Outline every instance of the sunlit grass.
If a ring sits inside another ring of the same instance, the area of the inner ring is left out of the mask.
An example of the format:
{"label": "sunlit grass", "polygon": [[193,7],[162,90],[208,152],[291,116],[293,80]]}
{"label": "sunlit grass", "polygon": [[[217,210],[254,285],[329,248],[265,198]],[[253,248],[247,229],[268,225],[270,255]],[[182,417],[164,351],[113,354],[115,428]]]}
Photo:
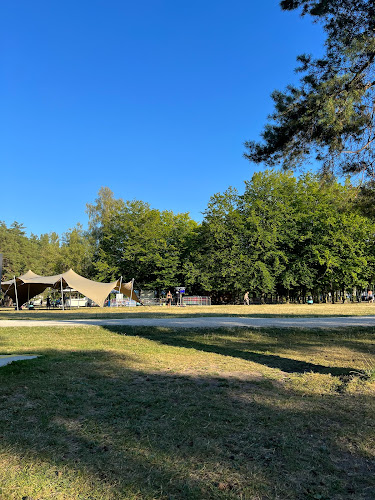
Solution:
{"label": "sunlit grass", "polygon": [[375,413],[375,384],[363,376],[367,363],[375,364],[374,329],[348,329],[333,331],[259,329],[199,329],[177,330],[166,328],[118,327],[21,328],[13,327],[0,330],[0,354],[42,354],[38,359],[14,363],[0,369],[0,499],[7,499],[212,499],[370,499],[374,491],[375,441],[373,418]]}
{"label": "sunlit grass", "polygon": [[83,308],[68,310],[53,310],[48,311],[44,309],[15,311],[14,309],[0,309],[0,319],[32,318],[37,319],[60,319],[67,318],[71,319],[88,318],[114,318],[139,317],[204,316],[219,316],[286,317],[343,316],[362,316],[375,315],[375,304],[369,303],[347,303],[341,304],[292,304],[254,305],[246,306],[240,305],[172,307],[154,306],[95,308]]}

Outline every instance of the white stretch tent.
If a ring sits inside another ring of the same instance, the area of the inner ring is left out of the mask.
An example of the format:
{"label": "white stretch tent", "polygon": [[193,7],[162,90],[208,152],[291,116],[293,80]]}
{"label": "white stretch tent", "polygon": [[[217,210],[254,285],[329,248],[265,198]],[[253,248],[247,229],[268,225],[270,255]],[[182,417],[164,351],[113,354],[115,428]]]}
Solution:
{"label": "white stretch tent", "polygon": [[100,306],[103,307],[106,298],[112,290],[116,290],[135,301],[140,302],[138,297],[133,290],[133,280],[127,283],[123,283],[121,279],[108,283],[95,282],[79,275],[71,269],[64,273],[52,276],[40,276],[30,271],[12,280],[6,281],[1,283],[1,288],[3,292],[9,296],[20,305],[24,304],[32,298],[41,293],[48,287],[61,290],[68,287],[76,290],[87,297]]}

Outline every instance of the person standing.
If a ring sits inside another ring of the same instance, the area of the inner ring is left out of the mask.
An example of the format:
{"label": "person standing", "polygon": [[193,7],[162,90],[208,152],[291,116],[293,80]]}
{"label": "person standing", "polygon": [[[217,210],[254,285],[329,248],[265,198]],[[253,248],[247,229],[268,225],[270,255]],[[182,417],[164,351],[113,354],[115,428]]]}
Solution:
{"label": "person standing", "polygon": [[166,296],[167,300],[167,307],[171,307],[172,301],[172,294],[170,290],[169,290]]}
{"label": "person standing", "polygon": [[48,309],[52,308],[51,307],[51,301],[49,296],[47,296],[46,303],[47,310]]}
{"label": "person standing", "polygon": [[246,292],[244,295],[244,305],[249,305],[249,292]]}

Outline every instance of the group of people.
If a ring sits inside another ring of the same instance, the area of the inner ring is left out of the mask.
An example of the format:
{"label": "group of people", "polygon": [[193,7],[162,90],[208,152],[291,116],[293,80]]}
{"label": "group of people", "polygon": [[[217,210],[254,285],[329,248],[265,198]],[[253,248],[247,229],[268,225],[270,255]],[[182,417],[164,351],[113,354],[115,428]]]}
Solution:
{"label": "group of people", "polygon": [[0,300],[0,306],[5,307],[11,307],[12,305],[12,300],[9,296],[5,295],[5,297]]}
{"label": "group of people", "polygon": [[61,306],[62,303],[61,298],[55,299],[51,299],[51,297],[47,295],[46,304],[47,309],[55,308]]}

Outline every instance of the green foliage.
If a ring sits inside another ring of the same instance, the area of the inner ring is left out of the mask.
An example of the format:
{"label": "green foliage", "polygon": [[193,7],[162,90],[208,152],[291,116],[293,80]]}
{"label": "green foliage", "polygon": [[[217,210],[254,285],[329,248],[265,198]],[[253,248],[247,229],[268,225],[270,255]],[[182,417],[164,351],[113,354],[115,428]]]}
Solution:
{"label": "green foliage", "polygon": [[181,284],[183,260],[187,252],[188,236],[197,224],[186,214],[173,214],[172,212],[153,209],[148,204],[138,200],[126,201],[114,199],[113,194],[108,188],[102,188],[94,205],[88,204],[88,210],[91,235],[95,241],[94,266],[98,278],[104,280],[114,279],[121,275],[127,280],[135,277],[138,286],[160,290]]}
{"label": "green foliage", "polygon": [[353,201],[356,190],[348,183],[343,186],[332,177],[323,179],[309,172],[298,179],[290,173],[267,171],[263,173],[256,173],[251,180],[245,183],[245,193],[240,196],[233,188],[211,198],[203,223],[197,230],[190,260],[185,266],[188,284],[219,297],[230,292],[233,299],[247,290],[260,297],[270,293],[288,297],[304,296],[308,293],[325,294],[338,290],[366,287],[374,278],[374,263],[373,246],[375,227],[370,219],[362,215]]}
{"label": "green foliage", "polygon": [[75,269],[78,273],[88,274],[90,270],[92,252],[88,238],[80,225],[64,234],[62,239],[55,233],[43,234],[39,237],[32,234],[29,238],[26,234],[25,229],[21,224],[15,222],[8,228],[4,222],[0,222],[0,251],[4,256],[4,270],[3,268],[4,279],[12,278],[14,275],[18,276],[30,269],[36,273],[42,275],[53,275],[67,270],[71,267]]}
{"label": "green foliage", "polygon": [[299,167],[308,159],[312,157],[323,163],[323,169],[327,171],[339,166],[341,171],[349,173],[362,172],[372,177],[374,173],[374,142],[375,54],[375,7],[372,0],[291,0],[282,0],[281,5],[284,10],[302,9],[302,15],[311,15],[314,20],[322,24],[327,34],[325,55],[320,59],[314,59],[309,55],[304,54],[298,57],[300,67],[296,69],[303,74],[299,86],[289,86],[285,92],[275,91],[272,95],[275,105],[275,110],[262,134],[263,142],[247,141],[245,145],[248,151],[243,155],[254,163],[264,163],[269,166],[281,164],[285,169]]}
{"label": "green foliage", "polygon": [[85,232],[80,224],[60,237],[55,233],[28,237],[20,224],[14,223],[9,227],[0,222],[0,250],[4,255],[4,277],[9,278],[31,269],[38,274],[51,275],[73,268],[79,273],[102,281],[111,281],[122,275],[125,281],[135,278],[137,287],[161,291],[181,285],[187,285],[189,294],[209,294],[216,302],[238,302],[247,290],[262,300],[267,293],[293,299],[310,294],[325,295],[331,292],[365,288],[375,281],[375,224],[373,218],[365,215],[365,207],[372,191],[359,190],[347,182],[342,186],[333,176],[320,176],[307,173],[297,178],[291,172],[268,171],[257,173],[245,185],[244,193],[240,194],[232,188],[211,197],[201,224],[197,224],[186,213],[176,214],[151,208],[149,204],[139,200],[126,201],[115,198],[108,188],[101,188],[94,203],[88,205],[89,227]]}
{"label": "green foliage", "polygon": [[24,273],[29,269],[33,269],[35,273],[53,274],[58,256],[59,246],[59,237],[55,232],[50,235],[42,235],[38,237],[32,234],[29,238],[26,234],[25,229],[21,224],[15,222],[8,227],[4,222],[0,222],[0,251],[4,256],[4,270],[3,268],[4,279],[12,278],[15,275],[19,275]]}
{"label": "green foliage", "polygon": [[239,209],[244,220],[243,242],[247,255],[244,275],[248,282],[244,286],[259,294],[268,293],[275,291],[277,281],[286,268],[288,257],[283,241],[286,233],[289,238],[293,230],[289,219],[293,198],[289,196],[295,187],[296,180],[289,174],[280,174],[276,172],[269,172],[265,174],[255,174],[250,182],[245,183],[246,187],[244,195],[242,196]]}
{"label": "green foliage", "polygon": [[189,262],[185,263],[186,283],[198,292],[205,291],[210,293],[214,292],[217,297],[233,294],[242,290],[242,267],[244,258],[242,254],[241,237],[243,222],[238,211],[238,195],[236,189],[230,188],[224,193],[214,195],[211,199],[205,212],[205,217],[201,226],[196,230]]}
{"label": "green foliage", "polygon": [[63,235],[58,264],[58,266],[61,273],[70,268],[74,269],[79,274],[89,276],[92,272],[92,261],[93,251],[92,238],[85,232],[79,223],[76,227],[70,230]]}

